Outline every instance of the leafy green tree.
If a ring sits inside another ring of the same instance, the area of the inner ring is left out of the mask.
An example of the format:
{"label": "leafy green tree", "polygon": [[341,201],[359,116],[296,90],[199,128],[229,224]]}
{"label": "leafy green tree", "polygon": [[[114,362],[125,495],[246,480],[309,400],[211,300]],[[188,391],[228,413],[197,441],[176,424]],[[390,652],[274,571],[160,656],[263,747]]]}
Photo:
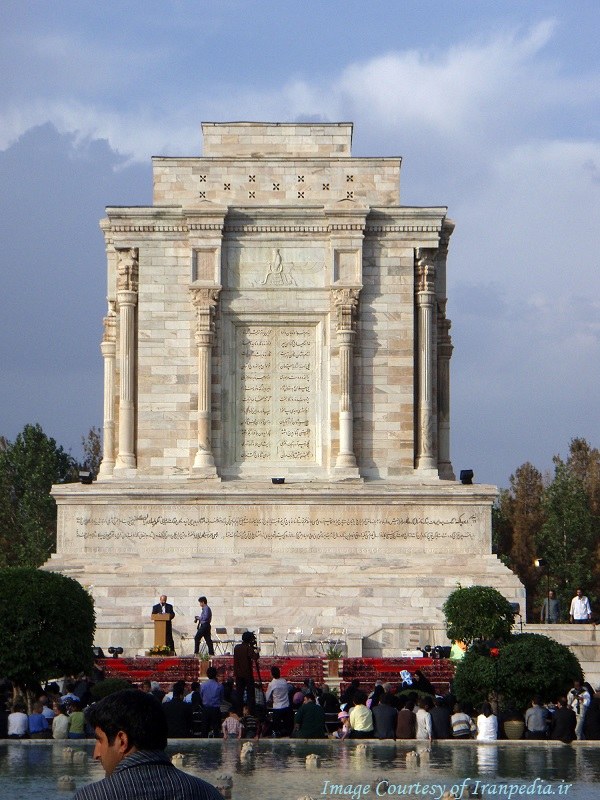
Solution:
{"label": "leafy green tree", "polygon": [[596,541],[593,518],[589,507],[587,494],[583,482],[559,457],[554,457],[555,473],[552,483],[547,487],[544,498],[544,507],[546,520],[538,533],[537,542],[539,552],[547,561],[552,581],[556,583],[559,596],[565,608],[576,587],[580,586],[586,589],[590,586],[595,565],[594,552]]}
{"label": "leafy green tree", "polygon": [[73,458],[37,425],[27,425],[12,444],[4,440],[0,453],[0,566],[40,566],[56,548],[56,505],[49,492],[53,484],[77,480],[77,466]]}
{"label": "leafy green tree", "polygon": [[472,648],[457,665],[453,688],[458,698],[476,703],[499,698],[501,706],[508,707],[513,705],[523,711],[535,695],[540,694],[545,701],[554,701],[571,687],[575,679],[583,680],[580,662],[568,647],[542,635],[528,633],[512,636],[507,643],[498,647],[497,652]]}
{"label": "leafy green tree", "polygon": [[511,605],[501,593],[491,587],[475,586],[464,588],[460,587],[451,593],[443,607],[446,618],[446,626],[448,639],[464,641],[467,645],[477,640],[507,640],[510,635],[514,617]]}
{"label": "leafy green tree", "polygon": [[23,567],[0,568],[0,596],[5,599],[5,609],[0,618],[0,675],[7,677],[25,694],[29,694],[38,684],[51,678],[90,670],[93,664],[92,651],[95,623],[93,599],[77,581],[61,574]]}
{"label": "leafy green tree", "polygon": [[92,426],[86,436],[82,438],[82,446],[84,457],[83,463],[81,465],[84,470],[89,470],[95,478],[97,477],[102,459],[102,452],[101,433],[98,428]]}
{"label": "leafy green tree", "polygon": [[501,491],[493,519],[495,534],[502,560],[516,573],[525,586],[527,593],[527,618],[532,619],[535,600],[535,592],[540,576],[534,564],[537,553],[536,538],[545,519],[543,506],[544,486],[542,474],[531,463],[525,462],[510,477],[510,489]]}

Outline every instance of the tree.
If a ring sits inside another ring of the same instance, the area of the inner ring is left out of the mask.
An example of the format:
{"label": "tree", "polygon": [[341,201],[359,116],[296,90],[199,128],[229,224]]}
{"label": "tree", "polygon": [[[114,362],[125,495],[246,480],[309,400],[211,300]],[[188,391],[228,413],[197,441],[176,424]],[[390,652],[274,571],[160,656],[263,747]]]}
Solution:
{"label": "tree", "polygon": [[97,427],[91,427],[86,437],[82,437],[82,447],[84,456],[84,460],[81,465],[83,469],[91,472],[94,477],[97,477],[102,459],[102,455],[101,432]]}
{"label": "tree", "polygon": [[592,448],[584,438],[576,438],[570,441],[569,452],[566,464],[571,474],[580,481],[587,495],[590,512],[596,518],[600,517],[600,451],[596,448]]}
{"label": "tree", "polygon": [[559,458],[554,457],[555,475],[551,484],[547,487],[544,498],[544,506],[546,520],[539,532],[537,539],[539,553],[546,559],[550,573],[557,585],[557,591],[564,607],[577,586],[588,587],[591,582],[594,566],[593,553],[596,539],[593,522],[584,485],[579,477],[570,470],[568,465]]}
{"label": "tree", "polygon": [[501,492],[493,520],[495,531],[495,537],[501,552],[504,556],[503,560],[519,577],[525,586],[527,593],[527,616],[531,620],[535,596],[535,590],[540,577],[534,565],[537,554],[536,539],[545,519],[543,506],[544,486],[542,474],[530,463],[526,462],[517,469],[510,477],[510,489]]}
{"label": "tree", "polygon": [[73,458],[44,433],[40,425],[26,425],[13,444],[5,441],[0,449],[0,566],[40,566],[56,548],[56,505],[50,493],[51,485],[77,480],[77,466]]}
{"label": "tree", "polygon": [[582,680],[583,676],[579,661],[568,647],[540,634],[520,634],[511,637],[507,643],[499,647],[496,652],[471,649],[457,665],[453,688],[459,700],[468,700],[475,703],[500,697],[503,707],[513,706],[524,711],[535,695],[541,694],[545,701],[554,701],[571,687],[575,679]]}
{"label": "tree", "polygon": [[90,670],[93,664],[92,651],[95,623],[93,599],[77,581],[58,573],[46,572],[31,568],[18,567],[0,569],[0,596],[5,599],[5,608],[0,618],[0,675],[7,677],[25,694],[30,693],[38,684],[51,678]]}
{"label": "tree", "polygon": [[477,640],[506,640],[510,636],[514,615],[510,604],[502,594],[491,587],[477,586],[464,588],[460,587],[451,593],[443,607],[446,618],[446,624],[448,639],[463,641],[468,645]]}

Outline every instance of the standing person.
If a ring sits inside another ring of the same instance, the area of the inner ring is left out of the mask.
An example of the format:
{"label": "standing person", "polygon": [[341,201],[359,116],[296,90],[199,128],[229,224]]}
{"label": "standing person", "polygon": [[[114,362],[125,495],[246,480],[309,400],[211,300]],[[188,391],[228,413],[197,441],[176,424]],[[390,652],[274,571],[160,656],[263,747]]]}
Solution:
{"label": "standing person", "polygon": [[222,796],[211,784],[175,768],[164,751],[167,745],[167,726],[162,706],[149,694],[135,690],[122,690],[104,698],[89,709],[89,722],[95,731],[94,759],[100,761],[106,772],[106,777],[100,781],[79,789],[74,796],[74,800],[131,800],[141,797],[150,800],[171,800],[175,797],[185,800],[223,800]]}
{"label": "standing person", "polygon": [[167,596],[164,594],[160,596],[158,604],[153,605],[151,614],[163,614],[170,615],[166,627],[166,644],[174,653],[174,642],[172,632],[172,624],[171,620],[174,618],[175,614],[172,604],[167,602]]}
{"label": "standing person", "polygon": [[211,734],[215,737],[219,735],[221,723],[221,706],[224,701],[224,689],[222,684],[217,681],[217,669],[212,666],[207,668],[207,676],[208,680],[202,683],[200,687],[200,696],[204,714],[204,724],[207,734]]}
{"label": "standing person", "polygon": [[549,590],[548,595],[545,599],[542,606],[540,618],[541,623],[554,624],[559,622],[560,616],[560,606],[558,598],[557,598],[554,590]]}
{"label": "standing person", "polygon": [[576,593],[571,602],[570,611],[570,622],[578,624],[589,622],[591,619],[591,608],[589,600],[583,593],[582,588],[577,588]]}
{"label": "standing person", "polygon": [[197,631],[194,638],[194,654],[198,655],[200,647],[200,642],[203,638],[206,643],[209,655],[214,655],[213,643],[211,637],[211,630],[212,612],[207,603],[207,598],[201,595],[198,599],[201,609],[200,615],[194,618],[197,623]]}
{"label": "standing person", "polygon": [[[233,658],[233,667],[237,700],[237,711],[241,711],[245,702],[248,706],[251,714],[255,715],[256,709],[254,670],[255,663],[257,665],[259,656],[254,633],[246,630],[242,635],[242,641],[234,647]],[[244,700],[244,691],[248,695]]]}
{"label": "standing person", "polygon": [[273,732],[275,736],[281,736],[288,732],[288,726],[287,722],[290,714],[289,691],[289,687],[287,681],[281,677],[280,669],[276,666],[272,666],[271,671],[272,679],[268,685],[265,699],[267,703],[272,699],[273,717]]}
{"label": "standing person", "polygon": [[585,687],[579,680],[575,680],[573,687],[569,692],[567,696],[567,701],[570,708],[575,712],[577,721],[576,726],[576,735],[578,740],[584,740],[584,735],[583,731],[586,712],[591,702],[591,698],[590,694]]}

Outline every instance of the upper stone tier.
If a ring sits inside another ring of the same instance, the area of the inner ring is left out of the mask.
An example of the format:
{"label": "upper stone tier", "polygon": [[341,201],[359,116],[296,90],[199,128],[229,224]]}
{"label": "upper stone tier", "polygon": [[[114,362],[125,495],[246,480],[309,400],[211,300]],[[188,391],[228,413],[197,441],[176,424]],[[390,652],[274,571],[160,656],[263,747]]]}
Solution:
{"label": "upper stone tier", "polygon": [[351,156],[352,123],[268,123],[238,122],[233,123],[203,123],[204,157],[186,158],[155,157],[153,161],[154,181],[154,204],[207,209],[213,203],[222,206],[336,206],[341,203],[343,208],[399,205],[399,185],[401,158],[355,158]]}
{"label": "upper stone tier", "polygon": [[258,122],[204,123],[202,125],[203,139],[203,156],[208,157],[227,157],[232,158],[249,157],[253,159],[260,159],[272,157],[310,157],[327,158],[351,155],[353,123],[270,123]]}

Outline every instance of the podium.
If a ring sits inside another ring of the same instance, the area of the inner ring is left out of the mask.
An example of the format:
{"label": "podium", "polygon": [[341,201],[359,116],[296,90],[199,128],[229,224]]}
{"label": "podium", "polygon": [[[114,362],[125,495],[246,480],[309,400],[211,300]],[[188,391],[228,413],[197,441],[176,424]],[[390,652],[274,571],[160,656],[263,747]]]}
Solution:
{"label": "podium", "polygon": [[154,647],[162,647],[167,646],[168,643],[167,638],[168,628],[174,615],[169,613],[163,614],[152,614],[151,619],[154,623]]}

